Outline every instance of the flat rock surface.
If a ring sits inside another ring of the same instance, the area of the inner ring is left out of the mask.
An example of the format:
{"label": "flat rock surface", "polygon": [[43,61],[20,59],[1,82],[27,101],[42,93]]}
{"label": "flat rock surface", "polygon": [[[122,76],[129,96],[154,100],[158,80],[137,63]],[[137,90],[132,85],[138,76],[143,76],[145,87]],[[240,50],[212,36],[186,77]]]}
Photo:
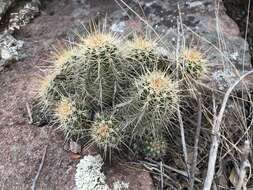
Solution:
{"label": "flat rock surface", "polygon": [[[123,2],[121,7],[125,7],[125,11],[116,10],[112,15],[112,25],[111,29],[116,32],[122,33],[126,33],[130,30],[140,31],[143,24],[140,21],[140,17],[145,18],[149,22],[148,30],[151,31],[155,30],[159,35],[157,39],[167,44],[167,48],[175,52],[177,48],[177,43],[181,44],[184,39],[186,43],[186,47],[196,48],[204,53],[205,58],[208,60],[208,71],[209,69],[208,79],[205,81],[206,85],[224,91],[239,78],[238,72],[241,74],[252,69],[251,60],[248,43],[241,37],[239,29],[236,23],[227,15],[224,7],[222,1],[204,0],[182,0],[172,1],[141,0],[136,3],[133,1],[128,1],[127,5]],[[245,82],[252,87],[252,77]],[[129,9],[135,9],[135,14]],[[219,9],[219,13],[215,12]]]}
{"label": "flat rock surface", "polygon": [[[74,180],[75,168],[77,161],[72,159],[68,152],[63,149],[64,139],[62,134],[49,127],[39,128],[28,124],[27,104],[31,106],[32,101],[35,97],[39,78],[50,65],[47,61],[55,46],[62,42],[76,38],[74,31],[82,31],[81,23],[87,24],[90,18],[103,18],[106,12],[109,20],[114,26],[114,30],[121,32],[127,27],[138,29],[138,16],[126,20],[126,12],[119,8],[113,0],[78,0],[64,0],[60,1],[56,0],[50,1],[44,1],[45,7],[40,16],[19,31],[15,37],[19,40],[24,41],[24,50],[27,56],[24,60],[12,64],[2,72],[0,74],[0,156],[0,190],[22,190],[31,189],[32,180],[35,176],[39,166],[45,146],[48,146],[47,154],[43,168],[37,184],[37,189],[46,190],[65,189],[67,190],[74,189]],[[187,2],[182,0],[177,1],[173,0],[167,1],[157,0],[159,1],[140,1],[146,15],[150,20],[152,26],[164,35],[167,35],[166,39],[169,40],[175,36],[176,26],[177,7],[179,2],[184,21],[192,30],[201,34],[210,41],[217,44],[217,35],[215,26],[214,7],[211,0],[197,1],[191,1]],[[221,29],[224,33],[225,42],[230,45],[224,48],[234,60],[236,67],[241,70],[242,59],[241,56],[244,40],[238,36],[239,32],[238,28],[230,18],[221,10]],[[107,171],[108,182],[111,182],[116,176],[121,179],[129,180],[130,186],[130,190],[148,190],[153,188],[152,182],[150,177],[147,173],[137,172],[133,172],[129,169],[121,169],[122,165]],[[216,52],[210,59],[214,61],[220,60],[220,55]],[[246,67],[250,67],[249,56],[246,51],[245,63]],[[201,41],[201,47],[210,47],[208,43]],[[216,72],[221,71],[216,66]]]}

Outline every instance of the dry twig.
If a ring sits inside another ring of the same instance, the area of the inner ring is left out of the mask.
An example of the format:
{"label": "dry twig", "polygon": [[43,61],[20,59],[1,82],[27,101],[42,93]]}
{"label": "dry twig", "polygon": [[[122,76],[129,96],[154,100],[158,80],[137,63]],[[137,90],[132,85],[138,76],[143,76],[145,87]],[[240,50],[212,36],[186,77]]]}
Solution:
{"label": "dry twig", "polygon": [[32,186],[31,189],[34,190],[36,189],[36,183],[39,177],[44,164],[45,159],[47,151],[47,147],[49,146],[46,146],[44,151],[42,159],[37,173],[34,179],[33,180]]}
{"label": "dry twig", "polygon": [[198,119],[196,132],[194,144],[194,149],[192,165],[191,169],[190,178],[190,190],[193,190],[194,188],[195,174],[195,170],[197,165],[198,149],[198,145],[200,133],[201,127],[202,114],[202,110],[201,106],[202,104],[201,97],[198,97]]}
{"label": "dry twig", "polygon": [[180,109],[178,104],[177,114],[178,114],[179,123],[180,127],[181,139],[183,151],[184,156],[184,160],[185,162],[188,175],[188,180],[190,175],[190,170],[188,164],[188,156],[186,142],[185,138],[185,134],[184,129],[183,122]]}
{"label": "dry twig", "polygon": [[29,124],[32,124],[33,122],[33,120],[31,110],[29,105],[27,101],[26,103],[26,106],[29,118]]}
{"label": "dry twig", "polygon": [[253,69],[252,71],[250,71],[241,76],[238,81],[235,82],[226,92],[224,96],[221,108],[217,117],[217,119],[216,116],[214,116],[216,119],[215,119],[212,131],[213,136],[212,138],[212,142],[210,150],[209,155],[208,167],[207,174],[204,184],[203,190],[210,190],[212,184],[215,171],[215,165],[217,157],[218,149],[220,141],[219,139],[220,135],[220,128],[223,116],[226,106],[228,100],[233,90],[244,78],[253,73]]}

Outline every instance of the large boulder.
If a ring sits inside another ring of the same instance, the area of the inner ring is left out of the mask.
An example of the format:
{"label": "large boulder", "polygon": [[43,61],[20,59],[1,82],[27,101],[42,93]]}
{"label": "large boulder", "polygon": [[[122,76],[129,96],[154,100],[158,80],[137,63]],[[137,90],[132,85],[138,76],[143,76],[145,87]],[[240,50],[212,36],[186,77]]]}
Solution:
{"label": "large boulder", "polygon": [[[181,0],[170,0],[166,1],[158,0],[141,0],[136,3],[133,1],[129,1],[122,5],[125,9],[125,11],[119,10],[114,11],[111,15],[112,24],[111,28],[114,32],[127,33],[132,30],[140,31],[144,22],[140,22],[140,17],[148,20],[148,28],[152,27],[151,31],[156,31],[162,41],[167,41],[168,46],[172,51],[176,49],[178,41],[186,40],[186,44],[195,47],[205,53],[209,63],[208,67],[210,72],[209,73],[207,81],[203,81],[207,86],[215,88],[219,90],[225,90],[233,83],[244,73],[252,69],[251,61],[248,44],[240,35],[239,29],[237,25],[226,13],[222,2],[219,2],[219,5],[212,0],[193,0],[189,1]],[[251,85],[252,79],[248,79],[246,84]],[[137,12],[133,14],[132,8]],[[142,8],[138,10],[141,4]]]}

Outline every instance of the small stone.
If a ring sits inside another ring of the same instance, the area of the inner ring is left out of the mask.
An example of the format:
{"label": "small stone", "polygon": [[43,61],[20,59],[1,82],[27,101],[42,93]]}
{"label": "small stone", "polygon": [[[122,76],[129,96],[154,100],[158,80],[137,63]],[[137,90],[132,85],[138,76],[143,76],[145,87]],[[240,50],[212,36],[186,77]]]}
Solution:
{"label": "small stone", "polygon": [[0,34],[0,66],[2,71],[3,67],[10,63],[12,61],[17,61],[25,57],[25,55],[26,54],[22,53],[22,50],[24,42],[19,40],[17,40],[11,35],[7,33],[3,33],[5,34]]}
{"label": "small stone", "polygon": [[111,29],[110,27],[111,31],[115,32],[122,33],[125,31],[126,27],[126,23],[124,21],[120,21],[122,22],[112,24]]}
{"label": "small stone", "polygon": [[76,143],[78,142],[70,141],[70,151],[76,154],[81,152],[81,148],[80,144]]}
{"label": "small stone", "polygon": [[201,1],[196,1],[195,2],[191,2],[187,5],[191,8],[193,8],[203,5]]}
{"label": "small stone", "polygon": [[9,51],[7,49],[3,48],[2,50],[1,48],[1,58],[7,60],[11,60],[13,57]]}

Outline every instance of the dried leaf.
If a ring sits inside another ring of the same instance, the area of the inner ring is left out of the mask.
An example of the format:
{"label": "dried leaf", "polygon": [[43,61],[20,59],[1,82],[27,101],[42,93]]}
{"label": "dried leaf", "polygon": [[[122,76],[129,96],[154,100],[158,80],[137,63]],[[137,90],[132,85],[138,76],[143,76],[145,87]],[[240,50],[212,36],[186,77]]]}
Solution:
{"label": "dried leaf", "polygon": [[229,178],[230,182],[232,183],[235,188],[238,183],[238,176],[234,167],[231,171]]}
{"label": "dried leaf", "polygon": [[70,155],[70,159],[74,160],[78,160],[82,157],[81,156],[80,154],[71,153]]}

